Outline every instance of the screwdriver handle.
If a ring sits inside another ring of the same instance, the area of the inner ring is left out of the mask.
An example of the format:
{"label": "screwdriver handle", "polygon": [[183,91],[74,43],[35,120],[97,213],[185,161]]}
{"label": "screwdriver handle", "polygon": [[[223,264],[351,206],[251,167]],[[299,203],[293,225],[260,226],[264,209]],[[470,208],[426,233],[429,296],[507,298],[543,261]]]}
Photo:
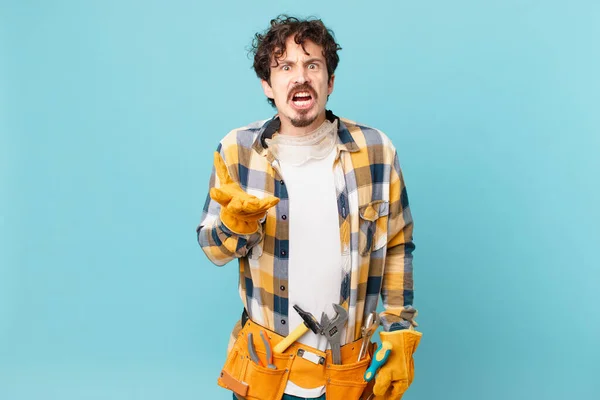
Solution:
{"label": "screwdriver handle", "polygon": [[392,344],[388,341],[383,341],[381,347],[376,351],[369,367],[364,375],[364,380],[369,383],[373,378],[380,367],[384,365],[387,360],[388,359],[392,349]]}

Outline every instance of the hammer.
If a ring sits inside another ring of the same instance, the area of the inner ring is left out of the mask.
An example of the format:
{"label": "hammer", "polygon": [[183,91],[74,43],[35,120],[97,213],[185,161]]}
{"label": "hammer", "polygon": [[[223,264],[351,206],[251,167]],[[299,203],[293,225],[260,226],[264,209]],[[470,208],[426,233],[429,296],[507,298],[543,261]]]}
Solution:
{"label": "hammer", "polygon": [[320,333],[321,327],[319,323],[311,313],[303,311],[299,306],[295,305],[293,307],[303,319],[303,323],[299,324],[287,337],[276,345],[272,350],[276,353],[283,353],[291,344],[297,340],[303,335],[310,329],[312,331],[316,334]]}

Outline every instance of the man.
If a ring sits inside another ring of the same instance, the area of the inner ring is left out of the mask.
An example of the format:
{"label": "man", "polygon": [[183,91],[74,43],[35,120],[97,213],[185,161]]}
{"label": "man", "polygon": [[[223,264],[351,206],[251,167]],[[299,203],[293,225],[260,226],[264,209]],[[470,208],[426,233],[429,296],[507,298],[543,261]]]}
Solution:
{"label": "man", "polygon": [[[238,398],[278,400],[305,398],[353,400],[370,396],[363,376],[371,360],[372,347],[366,356],[360,356],[362,328],[370,314],[376,311],[379,295],[383,301],[381,337],[392,349],[386,363],[378,370],[372,389],[377,399],[399,399],[413,380],[413,356],[422,335],[415,330],[412,275],[413,225],[403,178],[395,148],[386,135],[375,129],[338,117],[326,108],[328,96],[333,92],[339,47],[330,31],[318,20],[278,16],[264,34],[257,34],[253,43],[254,67],[268,100],[278,111],[274,118],[233,130],[222,139],[215,154],[209,194],[197,232],[199,244],[212,262],[220,266],[238,258],[240,272],[239,289],[244,308],[243,320],[236,324],[219,384],[234,391]],[[341,351],[334,350],[322,332],[303,329],[303,317],[292,306],[321,319],[321,328],[342,313],[348,320],[343,324],[328,331],[340,339]],[[270,351],[299,330],[303,334],[281,353]]]}

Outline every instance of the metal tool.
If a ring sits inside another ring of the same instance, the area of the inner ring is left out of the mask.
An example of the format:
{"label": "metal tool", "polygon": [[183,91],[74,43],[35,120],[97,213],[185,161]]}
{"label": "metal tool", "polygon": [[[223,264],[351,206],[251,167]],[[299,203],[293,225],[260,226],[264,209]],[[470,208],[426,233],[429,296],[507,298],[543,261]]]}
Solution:
{"label": "metal tool", "polygon": [[268,336],[264,330],[260,330],[260,335],[265,345],[266,352],[266,356],[267,368],[272,369],[277,369],[275,365],[273,363],[273,354],[270,341],[268,337]]}
{"label": "metal tool", "polygon": [[377,312],[371,312],[368,316],[364,325],[361,329],[362,337],[362,343],[357,362],[361,360],[365,355],[367,351],[371,336],[373,335],[379,326],[380,320]]}
{"label": "metal tool", "polygon": [[[265,367],[265,364],[261,361],[256,352],[253,341],[253,334],[248,332],[248,350],[251,360],[258,365]],[[276,366],[272,364],[272,354],[271,350],[270,343],[261,330],[260,335],[262,339],[266,350],[267,358],[267,368],[272,369],[276,369]]]}
{"label": "metal tool", "polygon": [[336,313],[336,316],[331,321],[325,313],[322,314],[321,323],[322,328],[321,333],[323,335],[328,339],[331,347],[333,364],[341,364],[341,360],[340,341],[343,329],[348,318],[348,313],[343,307],[337,304],[333,304],[333,307]]}
{"label": "metal tool", "polygon": [[295,305],[293,307],[303,319],[303,323],[299,325],[284,339],[275,346],[273,350],[276,353],[283,353],[291,344],[297,340],[303,335],[310,329],[313,333],[317,334],[321,332],[321,327],[319,323],[311,313],[303,311],[299,306]]}
{"label": "metal tool", "polygon": [[367,382],[371,381],[380,367],[384,365],[387,360],[388,359],[392,349],[392,344],[388,341],[383,341],[381,348],[377,350],[372,359],[371,364],[364,374],[364,380]]}
{"label": "metal tool", "polygon": [[261,366],[264,366],[257,354],[253,343],[253,335],[252,333],[248,333],[247,342],[248,340],[248,352],[252,361],[257,364]]}

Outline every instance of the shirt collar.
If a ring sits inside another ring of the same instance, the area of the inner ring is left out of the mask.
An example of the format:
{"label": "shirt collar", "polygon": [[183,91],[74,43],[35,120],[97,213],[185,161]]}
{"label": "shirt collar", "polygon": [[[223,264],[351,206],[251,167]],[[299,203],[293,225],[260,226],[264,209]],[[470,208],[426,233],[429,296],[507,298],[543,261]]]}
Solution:
{"label": "shirt collar", "polygon": [[[281,122],[277,114],[275,116],[263,124],[259,131],[256,139],[253,144],[252,148],[260,154],[264,156],[267,154],[267,145],[264,139],[270,139],[276,131],[280,128]],[[353,152],[358,151],[359,148],[343,121],[330,110],[326,110],[326,118],[332,123],[336,120],[338,120],[338,142],[337,146],[342,150]]]}

